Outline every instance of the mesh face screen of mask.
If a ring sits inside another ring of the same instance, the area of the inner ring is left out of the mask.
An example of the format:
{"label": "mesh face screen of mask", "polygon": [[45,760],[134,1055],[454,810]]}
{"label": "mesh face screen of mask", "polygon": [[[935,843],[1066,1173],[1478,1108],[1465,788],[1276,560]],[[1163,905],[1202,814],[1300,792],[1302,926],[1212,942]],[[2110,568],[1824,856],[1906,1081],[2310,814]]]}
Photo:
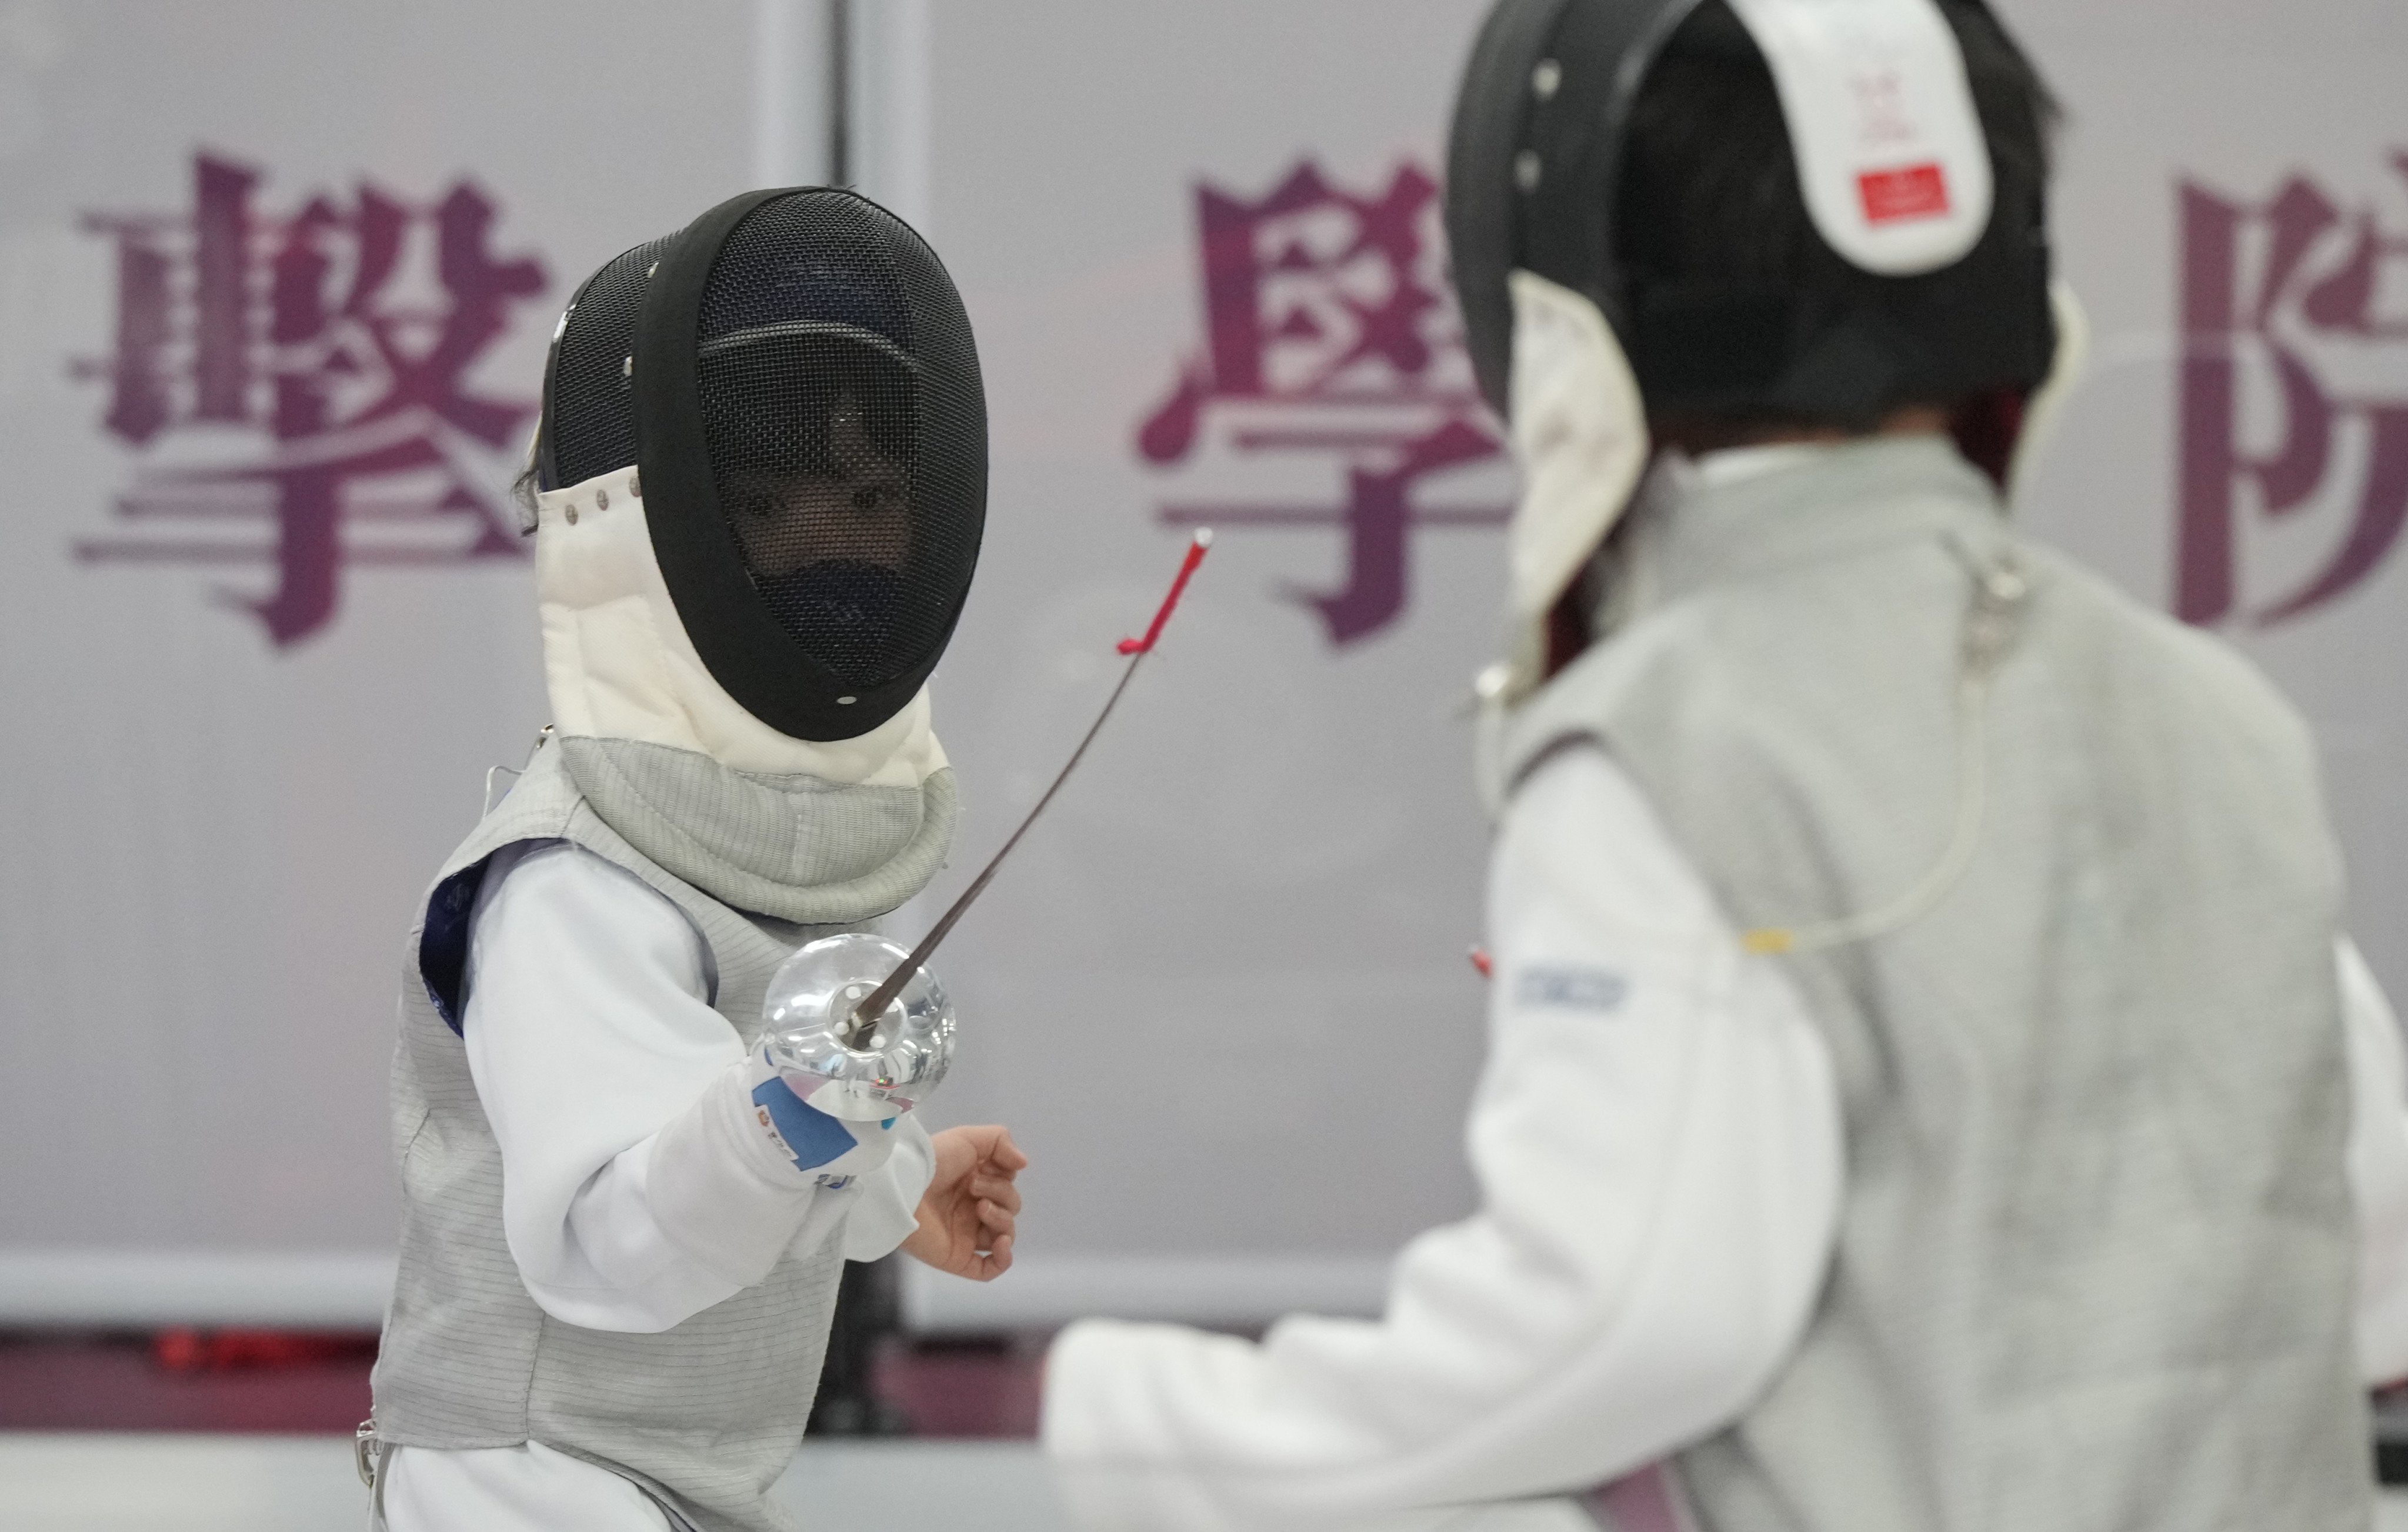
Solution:
{"label": "mesh face screen of mask", "polygon": [[950,281],[909,229],[876,208],[843,194],[803,193],[767,203],[748,216],[723,245],[702,297],[698,383],[705,432],[721,506],[755,590],[791,638],[842,683],[868,687],[900,676],[932,655],[944,637],[975,562],[983,507],[983,419],[971,342]]}
{"label": "mesh face screen of mask", "polygon": [[546,488],[564,488],[638,461],[629,367],[648,272],[670,243],[663,238],[625,252],[600,269],[578,296],[562,334],[554,362],[549,424],[555,483]]}

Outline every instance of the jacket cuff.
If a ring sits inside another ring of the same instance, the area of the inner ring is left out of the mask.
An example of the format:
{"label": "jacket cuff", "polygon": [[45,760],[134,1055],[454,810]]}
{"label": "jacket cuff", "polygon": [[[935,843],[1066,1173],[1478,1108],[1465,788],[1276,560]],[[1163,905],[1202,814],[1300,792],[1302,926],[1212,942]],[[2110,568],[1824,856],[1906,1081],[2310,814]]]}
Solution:
{"label": "jacket cuff", "polygon": [[801,1227],[817,1192],[811,1178],[796,1170],[775,1134],[756,1120],[749,1062],[732,1066],[657,1135],[650,1163],[646,1202],[664,1235],[690,1260],[723,1279],[748,1288],[765,1279]]}
{"label": "jacket cuff", "polygon": [[1165,1417],[1162,1400],[1176,1390],[1182,1376],[1208,1366],[1220,1349],[1251,1353],[1253,1346],[1234,1337],[1212,1336],[1177,1325],[1088,1320],[1073,1323],[1057,1337],[1047,1356],[1040,1438],[1046,1454],[1059,1463],[1136,1464],[1174,1462],[1180,1457],[1181,1435]]}
{"label": "jacket cuff", "polygon": [[1254,1348],[1246,1341],[1170,1325],[1092,1320],[1073,1323],[1057,1337],[1047,1359],[1039,1438],[1074,1524],[1092,1532],[1121,1532],[1177,1525],[1184,1532],[1262,1532],[1263,1522],[1218,1495],[1192,1457],[1193,1441],[1164,1406],[1167,1399],[1192,1391],[1193,1375],[1223,1364],[1245,1365]]}

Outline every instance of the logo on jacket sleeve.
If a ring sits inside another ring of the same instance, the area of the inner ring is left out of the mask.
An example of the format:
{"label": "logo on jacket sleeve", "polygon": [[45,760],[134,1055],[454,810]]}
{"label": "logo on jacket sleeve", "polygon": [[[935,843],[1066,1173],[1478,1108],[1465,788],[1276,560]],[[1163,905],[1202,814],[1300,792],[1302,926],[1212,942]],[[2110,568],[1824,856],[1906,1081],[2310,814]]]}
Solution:
{"label": "logo on jacket sleeve", "polygon": [[1555,1008],[1601,1012],[1618,1011],[1627,997],[1628,985],[1622,976],[1605,968],[1564,965],[1534,965],[1520,969],[1514,979],[1514,1004],[1526,1008]]}

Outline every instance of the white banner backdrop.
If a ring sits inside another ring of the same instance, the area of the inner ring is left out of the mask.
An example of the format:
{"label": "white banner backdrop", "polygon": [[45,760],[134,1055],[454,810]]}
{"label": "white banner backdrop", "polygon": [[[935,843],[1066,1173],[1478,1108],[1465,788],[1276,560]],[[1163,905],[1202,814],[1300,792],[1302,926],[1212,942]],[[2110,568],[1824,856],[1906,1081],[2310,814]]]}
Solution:
{"label": "white banner backdrop", "polygon": [[1473,393],[1445,287],[1435,182],[1446,108],[1480,5],[1462,0],[1089,6],[1048,0],[1012,7],[939,7],[933,35],[933,222],[980,333],[993,416],[995,497],[980,592],[939,676],[939,707],[971,803],[959,867],[998,842],[1111,684],[1112,642],[1145,619],[1193,525],[1220,535],[1167,640],[1074,782],[941,962],[965,1011],[964,1066],[936,1112],[1012,1122],[1036,1162],[1020,1271],[982,1290],[913,1274],[917,1312],[939,1322],[1040,1319],[1085,1308],[1258,1320],[1291,1305],[1375,1306],[1385,1256],[1414,1230],[1469,1208],[1459,1124],[1480,1053],[1481,982],[1465,957],[1477,938],[1486,829],[1469,789],[1463,705],[1495,623],[1511,478]]}
{"label": "white banner backdrop", "polygon": [[[518,760],[543,716],[527,571],[502,499],[552,316],[584,271],[752,181],[794,180],[824,154],[825,12],[815,0],[654,5],[0,2],[0,438],[17,498],[15,558],[0,569],[0,702],[14,724],[0,836],[14,875],[0,918],[0,1319],[372,1319],[394,1229],[382,1085],[408,905],[475,814],[487,766]],[[936,698],[969,805],[948,898],[1031,802],[1111,683],[1112,642],[1145,620],[1193,524],[1224,534],[1178,622],[1086,767],[937,964],[964,1011],[963,1058],[933,1117],[1010,1121],[1036,1156],[1021,1268],[996,1284],[915,1283],[924,1323],[1039,1322],[1088,1309],[1250,1321],[1294,1305],[1365,1308],[1397,1242],[1470,1206],[1458,1125],[1479,1051],[1478,900],[1487,834],[1470,793],[1461,702],[1492,644],[1510,480],[1455,343],[1435,215],[1439,138],[1478,0],[874,2],[857,7],[850,151],[863,183],[932,233],[978,326],[996,432],[987,559]],[[2408,169],[2393,108],[2408,14],[2385,1],[2004,3],[2068,104],[2058,248],[2100,329],[2099,359],[2026,511],[2032,528],[2247,646],[2317,720],[2353,863],[2358,935],[2394,990],[2408,988],[2408,822],[2388,779],[2408,713],[2386,662],[2408,618],[2392,542],[2408,501]]]}
{"label": "white banner backdrop", "polygon": [[0,1317],[374,1317],[395,1222],[383,1102],[404,928],[432,869],[475,818],[488,765],[520,760],[544,719],[529,571],[506,493],[525,442],[551,325],[582,273],[752,180],[753,11],[743,5],[210,2],[10,0],[0,7],[0,436],[10,482],[12,556],[0,569],[0,702],[10,723],[0,833],[9,874],[0,932]]}

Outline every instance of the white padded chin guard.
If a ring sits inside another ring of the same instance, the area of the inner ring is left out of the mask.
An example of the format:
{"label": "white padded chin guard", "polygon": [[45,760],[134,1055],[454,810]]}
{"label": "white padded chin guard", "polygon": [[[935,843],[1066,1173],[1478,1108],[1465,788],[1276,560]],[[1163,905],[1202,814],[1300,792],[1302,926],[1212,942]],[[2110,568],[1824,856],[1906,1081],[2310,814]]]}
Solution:
{"label": "white padded chin guard", "polygon": [[2091,331],[2086,311],[2071,286],[2061,278],[2051,282],[2050,296],[2056,333],[2056,345],[2047,376],[2027,401],[2022,430],[2011,456],[2005,497],[2010,509],[2018,507],[2028,481],[2042,457],[2070,400],[2083,380],[2089,355]]}
{"label": "white padded chin guard", "polygon": [[564,735],[630,739],[696,752],[741,773],[808,775],[832,783],[916,787],[948,762],[932,730],[927,688],[880,727],[853,739],[823,743],[796,739],[752,716],[711,676],[685,631],[654,556],[637,470],[626,467],[538,497],[535,559],[547,683],[555,728]]}
{"label": "white padded chin guard", "polygon": [[1509,528],[1510,699],[1536,687],[1542,674],[1546,616],[1627,507],[1649,459],[1650,440],[1641,391],[1623,349],[1598,306],[1584,295],[1519,268],[1508,276],[1514,314],[1510,433],[1523,478],[1522,493]]}

